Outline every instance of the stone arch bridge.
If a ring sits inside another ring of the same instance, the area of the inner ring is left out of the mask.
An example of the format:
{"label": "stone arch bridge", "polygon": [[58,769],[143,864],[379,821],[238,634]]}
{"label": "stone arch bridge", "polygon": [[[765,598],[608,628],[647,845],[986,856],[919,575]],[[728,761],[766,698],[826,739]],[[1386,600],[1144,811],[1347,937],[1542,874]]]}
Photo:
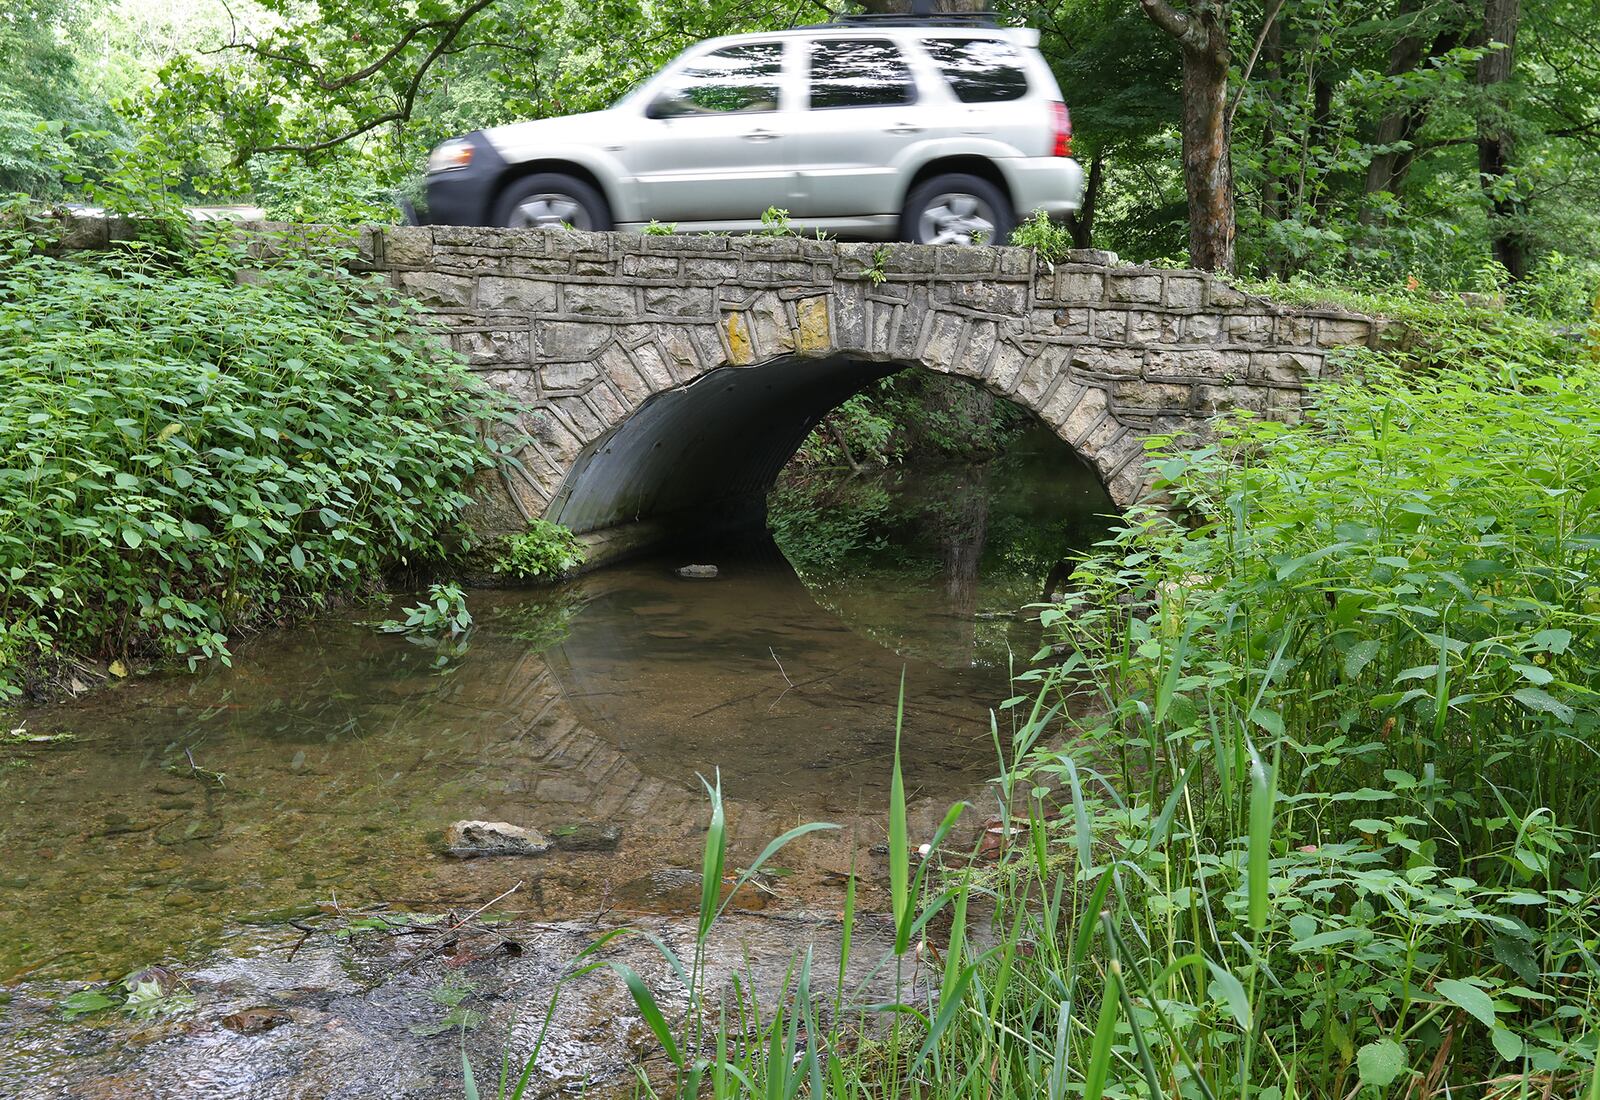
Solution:
{"label": "stone arch bridge", "polygon": [[561,522],[613,553],[648,539],[674,517],[726,514],[761,499],[811,428],[832,408],[877,378],[912,366],[962,377],[1033,412],[1097,471],[1114,502],[1125,507],[1145,490],[1142,438],[1154,433],[1204,434],[1209,417],[1236,407],[1287,420],[1297,417],[1306,383],[1327,370],[1330,349],[1377,340],[1376,323],[1348,313],[1283,307],[1246,294],[1203,272],[1122,265],[1108,252],[1075,252],[1053,265],[1020,248],[847,244],[790,237],[647,236],[447,227],[401,227],[363,231],[361,260],[424,304],[475,371],[516,400],[529,440],[486,524],[503,532],[538,514]]}

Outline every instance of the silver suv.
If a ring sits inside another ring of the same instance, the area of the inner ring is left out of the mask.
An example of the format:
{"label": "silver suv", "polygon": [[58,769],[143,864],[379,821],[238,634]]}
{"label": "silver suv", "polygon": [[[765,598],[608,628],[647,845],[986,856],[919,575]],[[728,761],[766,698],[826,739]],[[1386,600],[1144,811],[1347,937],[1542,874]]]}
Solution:
{"label": "silver suv", "polygon": [[820,26],[712,39],[690,49],[606,111],[498,126],[449,140],[435,149],[428,164],[426,221],[443,224],[638,230],[654,221],[685,231],[758,230],[769,207],[785,209],[794,228],[856,238],[942,243],[1004,242],[1019,218],[1039,210],[1056,219],[1080,208],[1084,173],[1070,156],[1071,122],[1057,84],[1037,48],[1038,32],[957,20],[858,17]]}

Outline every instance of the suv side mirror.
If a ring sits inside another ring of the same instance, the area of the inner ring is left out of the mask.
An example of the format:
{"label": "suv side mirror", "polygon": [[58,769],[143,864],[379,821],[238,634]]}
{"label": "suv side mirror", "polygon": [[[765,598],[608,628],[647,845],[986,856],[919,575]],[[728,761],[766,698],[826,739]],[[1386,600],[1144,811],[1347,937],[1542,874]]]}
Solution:
{"label": "suv side mirror", "polygon": [[652,101],[645,112],[647,117],[653,119],[668,119],[697,113],[695,105],[680,89],[672,89],[663,92]]}

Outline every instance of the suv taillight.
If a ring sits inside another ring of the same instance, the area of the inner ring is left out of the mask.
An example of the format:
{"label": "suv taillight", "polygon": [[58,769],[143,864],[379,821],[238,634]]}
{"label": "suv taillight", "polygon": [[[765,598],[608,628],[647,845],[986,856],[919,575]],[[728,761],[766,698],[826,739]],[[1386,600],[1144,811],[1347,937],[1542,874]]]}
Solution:
{"label": "suv taillight", "polygon": [[1051,107],[1054,129],[1053,156],[1062,157],[1071,157],[1072,126],[1069,112],[1065,104],[1060,102],[1052,102]]}

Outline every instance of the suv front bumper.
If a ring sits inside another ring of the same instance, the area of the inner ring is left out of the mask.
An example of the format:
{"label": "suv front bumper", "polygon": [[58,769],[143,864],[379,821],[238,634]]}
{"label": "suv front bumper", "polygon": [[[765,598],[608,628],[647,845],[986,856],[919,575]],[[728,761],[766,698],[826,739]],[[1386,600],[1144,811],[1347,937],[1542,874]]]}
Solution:
{"label": "suv front bumper", "polygon": [[1082,205],[1085,182],[1084,171],[1077,161],[1068,157],[1021,157],[996,160],[1006,178],[1013,202],[1014,211],[1020,222],[1040,210],[1055,221],[1079,211]]}

